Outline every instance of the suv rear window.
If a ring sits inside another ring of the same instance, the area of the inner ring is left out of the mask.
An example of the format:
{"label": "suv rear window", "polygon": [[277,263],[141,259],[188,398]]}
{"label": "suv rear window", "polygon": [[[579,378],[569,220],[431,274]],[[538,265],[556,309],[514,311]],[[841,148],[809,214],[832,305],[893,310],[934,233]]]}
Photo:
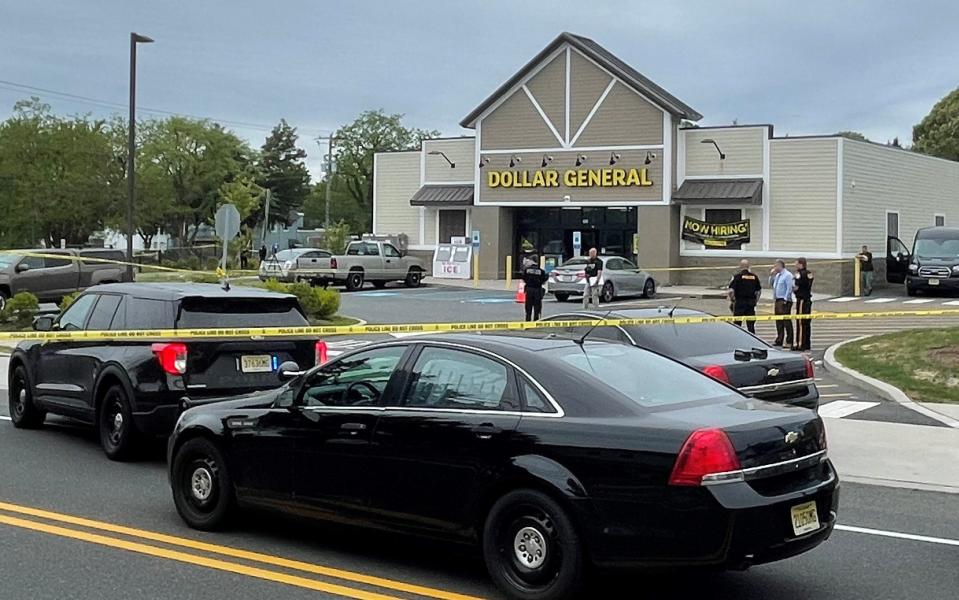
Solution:
{"label": "suv rear window", "polygon": [[731,354],[737,349],[763,348],[765,344],[737,326],[726,323],[708,323],[677,325],[669,324],[632,327],[627,329],[638,345],[672,357],[681,358],[727,353]]}
{"label": "suv rear window", "polygon": [[297,327],[309,325],[295,299],[245,298],[184,298],[176,328],[185,329],[195,328],[248,327]]}
{"label": "suv rear window", "polygon": [[172,309],[170,301],[132,297],[127,297],[125,313],[125,325],[127,329],[133,330],[156,329],[170,329],[172,320]]}

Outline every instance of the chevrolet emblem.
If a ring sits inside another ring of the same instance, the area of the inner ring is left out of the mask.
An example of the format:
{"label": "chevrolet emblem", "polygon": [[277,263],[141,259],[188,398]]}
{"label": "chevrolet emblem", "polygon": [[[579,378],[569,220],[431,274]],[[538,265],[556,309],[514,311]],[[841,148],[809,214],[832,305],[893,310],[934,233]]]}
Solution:
{"label": "chevrolet emblem", "polygon": [[785,436],[785,443],[788,445],[792,445],[798,442],[801,437],[801,433],[794,431],[789,431]]}
{"label": "chevrolet emblem", "polygon": [[770,377],[774,377],[779,375],[781,371],[777,368],[772,368],[767,371],[767,376]]}

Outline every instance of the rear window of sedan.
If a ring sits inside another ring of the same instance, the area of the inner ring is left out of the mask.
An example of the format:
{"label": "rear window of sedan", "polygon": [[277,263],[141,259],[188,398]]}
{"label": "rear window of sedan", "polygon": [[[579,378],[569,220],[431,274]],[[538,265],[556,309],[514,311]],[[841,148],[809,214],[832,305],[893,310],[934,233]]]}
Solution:
{"label": "rear window of sedan", "polygon": [[730,355],[737,349],[766,348],[765,343],[738,327],[727,323],[716,322],[710,323],[679,325],[669,324],[644,326],[629,328],[629,332],[638,345],[669,356],[680,358],[729,353]]}
{"label": "rear window of sedan", "polygon": [[650,408],[725,397],[735,392],[704,375],[672,360],[635,347],[621,344],[587,343],[583,345],[566,346],[548,351],[564,365],[577,369],[604,384],[644,408]]}
{"label": "rear window of sedan", "polygon": [[309,324],[294,299],[244,298],[219,299],[214,298],[185,298],[182,302],[180,315],[176,326],[181,329],[234,327],[238,328],[251,327],[294,327],[305,326]]}

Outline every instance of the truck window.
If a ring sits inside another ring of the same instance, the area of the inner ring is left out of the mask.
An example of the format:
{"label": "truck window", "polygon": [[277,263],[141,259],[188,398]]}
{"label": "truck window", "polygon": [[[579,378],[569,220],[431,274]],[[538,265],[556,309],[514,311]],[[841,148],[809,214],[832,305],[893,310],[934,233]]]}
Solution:
{"label": "truck window", "polygon": [[398,258],[401,256],[399,252],[395,247],[390,244],[383,244],[383,252],[384,256],[394,258]]}
{"label": "truck window", "polygon": [[27,266],[32,270],[44,268],[45,264],[45,259],[42,257],[28,256],[23,258],[23,260],[19,264]]}
{"label": "truck window", "polygon": [[98,259],[91,261],[80,261],[85,265],[98,266],[109,265],[110,263],[100,262],[106,260],[122,262],[126,260],[123,252],[116,250],[104,249],[106,250],[94,249],[92,250],[80,250],[80,257]]}
{"label": "truck window", "polygon": [[379,256],[380,254],[378,245],[375,243],[365,243],[365,254],[369,256]]}
{"label": "truck window", "polygon": [[128,329],[134,330],[155,329],[172,329],[172,307],[170,302],[162,300],[128,297],[126,304],[125,322]]}
{"label": "truck window", "polygon": [[352,243],[347,247],[346,255],[351,256],[355,256],[364,254],[364,244],[358,243]]}
{"label": "truck window", "polygon": [[[44,266],[47,268],[62,267],[70,265],[73,261],[68,258],[59,258],[47,257],[43,259],[44,261]],[[51,253],[60,256],[68,256],[58,253]]]}
{"label": "truck window", "polygon": [[87,329],[92,330],[105,330],[109,328],[122,298],[121,296],[113,294],[99,295],[99,299],[94,307],[87,324]]}
{"label": "truck window", "polygon": [[188,298],[183,299],[177,324],[178,329],[236,327],[297,327],[309,325],[294,298]]}

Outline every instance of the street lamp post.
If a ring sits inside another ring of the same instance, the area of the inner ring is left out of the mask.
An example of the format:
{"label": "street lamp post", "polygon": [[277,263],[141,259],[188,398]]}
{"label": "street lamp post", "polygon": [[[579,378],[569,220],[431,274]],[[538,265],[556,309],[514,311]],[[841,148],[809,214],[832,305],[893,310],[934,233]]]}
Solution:
{"label": "street lamp post", "polygon": [[136,67],[137,43],[152,43],[154,39],[131,32],[130,37],[130,63],[129,96],[128,150],[127,171],[128,195],[127,218],[127,277],[131,282],[134,276],[133,261],[133,245],[134,227],[133,216],[135,193],[135,125]]}

